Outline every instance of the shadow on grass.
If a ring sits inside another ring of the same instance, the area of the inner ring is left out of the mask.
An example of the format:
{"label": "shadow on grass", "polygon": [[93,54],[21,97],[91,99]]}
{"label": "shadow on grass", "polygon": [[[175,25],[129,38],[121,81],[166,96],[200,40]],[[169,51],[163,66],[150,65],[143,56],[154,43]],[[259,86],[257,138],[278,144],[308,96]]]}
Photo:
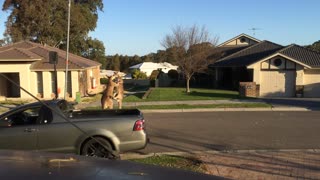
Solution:
{"label": "shadow on grass", "polygon": [[133,92],[138,91],[147,91],[149,88],[149,86],[143,86],[135,85],[137,86],[128,85],[124,85],[124,90],[127,91]]}
{"label": "shadow on grass", "polygon": [[136,94],[131,94],[127,96],[123,99],[123,102],[130,102],[141,101],[144,94],[145,93],[134,93]]}

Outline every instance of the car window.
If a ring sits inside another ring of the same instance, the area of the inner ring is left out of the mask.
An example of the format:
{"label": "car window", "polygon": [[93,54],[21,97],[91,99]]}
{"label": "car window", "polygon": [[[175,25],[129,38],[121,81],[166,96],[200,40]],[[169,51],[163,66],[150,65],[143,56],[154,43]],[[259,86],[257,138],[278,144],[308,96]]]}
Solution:
{"label": "car window", "polygon": [[4,120],[7,120],[9,124],[8,126],[14,126],[27,125],[36,124],[39,116],[40,107],[34,107],[26,109],[25,109],[21,111],[16,112],[6,117]]}

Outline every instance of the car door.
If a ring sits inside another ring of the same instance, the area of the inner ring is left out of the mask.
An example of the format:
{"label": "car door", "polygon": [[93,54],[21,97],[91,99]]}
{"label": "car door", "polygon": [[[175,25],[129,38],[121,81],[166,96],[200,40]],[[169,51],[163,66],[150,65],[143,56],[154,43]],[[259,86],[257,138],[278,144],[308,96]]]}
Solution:
{"label": "car door", "polygon": [[[75,150],[76,142],[79,137],[81,133],[78,129],[74,128],[71,124],[67,123],[61,116],[47,108],[48,109],[45,109],[47,118],[44,118],[44,123],[39,124],[38,138],[38,142],[37,146],[38,150],[42,151],[59,152],[75,152]],[[57,111],[61,112],[60,110]],[[65,115],[60,114],[63,116]]]}
{"label": "car door", "polygon": [[0,119],[0,148],[3,149],[28,150],[36,150],[37,146],[37,133],[38,129],[35,120],[36,120],[39,107],[35,107],[31,108],[28,108],[20,110]]}

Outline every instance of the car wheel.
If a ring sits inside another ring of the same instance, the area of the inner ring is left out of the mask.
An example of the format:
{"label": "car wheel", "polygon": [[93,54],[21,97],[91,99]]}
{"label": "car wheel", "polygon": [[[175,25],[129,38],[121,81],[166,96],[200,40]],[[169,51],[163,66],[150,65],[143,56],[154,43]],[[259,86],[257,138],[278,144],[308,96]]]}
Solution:
{"label": "car wheel", "polygon": [[[95,137],[94,139],[90,139],[84,143],[84,144],[81,149],[81,155],[88,156],[105,158],[112,159],[113,157],[112,153],[108,150],[112,150],[112,147],[108,140],[105,139],[101,137]],[[104,148],[107,147],[108,149]]]}

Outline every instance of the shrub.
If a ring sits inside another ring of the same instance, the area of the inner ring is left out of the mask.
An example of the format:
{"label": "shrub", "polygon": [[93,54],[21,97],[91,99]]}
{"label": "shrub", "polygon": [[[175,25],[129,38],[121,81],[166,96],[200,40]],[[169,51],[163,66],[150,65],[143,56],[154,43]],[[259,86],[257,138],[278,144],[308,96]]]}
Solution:
{"label": "shrub", "polygon": [[147,77],[146,73],[142,72],[138,70],[134,70],[132,74],[133,79],[147,79]]}
{"label": "shrub", "polygon": [[168,71],[168,76],[172,79],[178,79],[179,75],[178,71],[173,69],[172,69]]}
{"label": "shrub", "polygon": [[108,78],[100,78],[100,84],[108,84]]}
{"label": "shrub", "polygon": [[159,70],[153,70],[149,78],[150,80],[154,80],[157,79],[160,72]]}

